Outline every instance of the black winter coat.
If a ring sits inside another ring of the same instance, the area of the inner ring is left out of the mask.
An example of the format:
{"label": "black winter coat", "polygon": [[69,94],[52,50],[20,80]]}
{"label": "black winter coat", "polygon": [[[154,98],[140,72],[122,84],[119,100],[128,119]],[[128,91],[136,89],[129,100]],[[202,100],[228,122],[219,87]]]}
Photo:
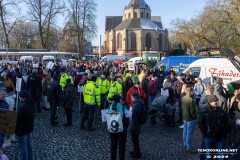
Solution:
{"label": "black winter coat", "polygon": [[133,103],[132,110],[132,121],[129,128],[129,132],[132,134],[139,135],[140,133],[141,124],[139,122],[139,117],[141,112],[141,108],[144,103],[145,102],[141,99],[137,99],[139,100],[135,100]]}
{"label": "black winter coat", "polygon": [[216,139],[225,138],[227,137],[228,127],[228,116],[226,111],[225,111],[220,107],[215,108],[208,106],[201,112],[200,113],[198,121],[198,125],[200,130],[204,137],[205,136],[209,136]]}
{"label": "black winter coat", "polygon": [[149,80],[148,79],[144,77],[142,80],[142,88],[144,91],[147,96],[148,94]]}
{"label": "black winter coat", "polygon": [[19,103],[17,107],[17,120],[16,124],[15,133],[16,135],[21,136],[26,135],[32,132],[34,127],[34,119],[35,115],[34,102],[32,98],[33,97],[29,97],[26,101],[22,102]]}
{"label": "black winter coat", "polygon": [[74,95],[75,97],[74,92],[74,87],[70,84],[68,85],[66,85],[64,89],[63,103],[63,107],[66,108],[71,108],[73,107],[74,99]]}
{"label": "black winter coat", "polygon": [[27,83],[27,87],[29,92],[33,95],[34,95],[39,92],[42,92],[42,88],[41,81],[40,77],[35,73],[32,73],[29,77],[28,75]]}
{"label": "black winter coat", "polygon": [[130,76],[126,78],[124,86],[124,94],[126,95],[128,91],[134,84],[132,78],[132,76],[131,78]]}
{"label": "black winter coat", "polygon": [[61,87],[58,82],[59,81],[54,81],[56,80],[49,82],[47,85],[47,99],[49,103],[60,104],[61,98]]}
{"label": "black winter coat", "polygon": [[232,132],[232,140],[234,145],[234,149],[235,148],[239,150],[240,150],[240,112],[238,112],[235,117],[233,121]]}

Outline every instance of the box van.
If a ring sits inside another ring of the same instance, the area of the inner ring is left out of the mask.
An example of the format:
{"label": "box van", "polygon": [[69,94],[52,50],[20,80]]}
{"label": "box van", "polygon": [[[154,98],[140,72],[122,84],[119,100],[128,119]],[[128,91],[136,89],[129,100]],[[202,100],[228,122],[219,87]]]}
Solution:
{"label": "box van", "polygon": [[223,85],[226,86],[229,82],[237,80],[240,78],[240,73],[236,68],[231,62],[231,61],[226,58],[203,58],[205,59],[201,59],[197,60],[189,65],[189,67],[182,72],[186,74],[190,71],[193,71],[194,75],[194,77],[198,77],[202,78],[204,84],[210,84],[211,82],[211,78],[213,75],[213,78],[220,77],[223,79]]}
{"label": "box van", "polygon": [[169,56],[167,57],[166,57],[156,64],[153,68],[154,69],[156,69],[162,67],[166,76],[170,70],[171,68],[172,67],[176,74],[178,74],[182,72],[193,62],[200,59],[205,58],[207,57],[201,56]]}
{"label": "box van", "polygon": [[56,59],[55,58],[54,56],[43,56],[42,59],[42,63],[47,63],[51,61],[54,63]]}
{"label": "box van", "polygon": [[117,60],[125,60],[125,55],[108,55],[110,56],[106,56],[102,57],[101,61],[99,62],[107,62]]}
{"label": "box van", "polygon": [[31,63],[33,62],[33,56],[21,56],[20,58],[20,62],[23,62],[28,63],[26,62]]}

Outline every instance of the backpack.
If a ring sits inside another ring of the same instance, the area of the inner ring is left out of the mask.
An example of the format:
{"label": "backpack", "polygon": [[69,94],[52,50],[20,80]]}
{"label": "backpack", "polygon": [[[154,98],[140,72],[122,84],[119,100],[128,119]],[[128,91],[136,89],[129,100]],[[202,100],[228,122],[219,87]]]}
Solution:
{"label": "backpack", "polygon": [[[124,130],[124,124],[123,119],[124,121],[124,116],[122,117],[120,113],[121,112],[117,112],[117,105],[118,104],[114,103],[112,105],[112,110],[111,112],[107,112],[106,114],[107,124],[108,131],[111,133],[116,133],[123,132]],[[123,111],[123,112],[125,116],[124,109]]]}
{"label": "backpack", "polygon": [[148,114],[146,110],[145,110],[143,105],[142,104],[141,109],[139,116],[139,123],[142,125],[144,125],[146,122],[148,118]]}

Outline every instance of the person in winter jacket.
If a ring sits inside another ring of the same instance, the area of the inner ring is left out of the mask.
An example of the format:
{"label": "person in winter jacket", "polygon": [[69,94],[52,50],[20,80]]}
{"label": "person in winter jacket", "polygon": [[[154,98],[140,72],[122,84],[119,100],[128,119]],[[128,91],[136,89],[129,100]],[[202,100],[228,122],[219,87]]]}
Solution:
{"label": "person in winter jacket", "polygon": [[72,126],[72,110],[74,99],[74,88],[72,84],[71,83],[71,79],[67,79],[66,82],[66,84],[64,88],[63,101],[63,106],[65,110],[67,121],[66,125],[65,123],[64,126],[68,126],[68,127]]}
{"label": "person in winter jacket", "polygon": [[186,92],[186,95],[182,98],[181,103],[182,110],[183,114],[183,120],[184,124],[183,135],[183,139],[184,145],[187,151],[192,151],[193,148],[192,147],[191,141],[193,132],[194,132],[196,120],[197,118],[196,107],[195,102],[194,102],[192,97],[193,95],[193,88],[188,87],[185,92]]}
{"label": "person in winter jacket", "polygon": [[31,133],[33,132],[34,124],[35,113],[34,102],[33,98],[31,96],[28,91],[24,90],[26,91],[21,91],[19,95],[19,99],[20,101],[17,107],[17,118],[15,130],[15,133],[18,144],[18,146],[20,153],[20,159],[29,160],[33,160],[33,151],[31,141]]}
{"label": "person in winter jacket", "polygon": [[202,112],[204,109],[205,111],[205,109],[208,105],[207,97],[213,94],[214,90],[213,86],[207,85],[205,91],[202,95],[199,102],[199,111],[197,112]]}
{"label": "person in winter jacket", "polygon": [[199,79],[198,77],[197,82],[194,86],[194,91],[195,99],[197,106],[199,106],[199,102],[201,98],[201,97],[204,93],[206,86],[205,88],[205,84],[202,83],[202,79],[200,77]]}
{"label": "person in winter jacket", "polygon": [[221,95],[221,85],[214,85],[214,95],[216,95],[216,97],[217,97],[219,101],[218,102],[219,108],[220,106],[223,110],[227,111],[228,110],[227,105],[227,99]]}
{"label": "person in winter jacket", "polygon": [[42,88],[41,81],[40,77],[37,74],[37,70],[35,69],[33,69],[32,73],[29,77],[28,75],[27,84],[27,88],[29,92],[34,99],[34,101],[37,107],[37,112],[41,112],[40,105],[40,96],[42,92]]}
{"label": "person in winter jacket", "polygon": [[[127,137],[127,127],[129,126],[124,126],[124,120],[123,122],[123,126],[124,130],[122,132],[112,133],[109,132],[110,136],[111,144],[111,149],[110,147],[111,153],[111,160],[116,160],[117,152],[117,148],[119,148],[119,160],[124,160],[125,158],[126,143]],[[121,96],[117,94],[116,94],[112,97],[113,101],[113,102],[111,106],[110,105],[107,112],[110,113],[121,113],[119,114],[123,117],[125,113],[125,118],[128,119],[128,123],[129,121],[129,116],[127,113],[127,109],[121,105],[123,104],[120,103],[121,97]]]}
{"label": "person in winter jacket", "polygon": [[124,82],[124,95],[126,95],[128,91],[134,84],[132,78],[133,74],[134,76],[133,72],[130,72],[129,76],[127,76],[125,81]]}
{"label": "person in winter jacket", "polygon": [[[209,95],[207,98],[208,102],[208,106],[201,112],[200,113],[198,120],[198,126],[203,136],[204,143],[205,147],[205,149],[223,149],[225,144],[225,141],[227,137],[228,127],[228,117],[227,112],[222,109],[218,104],[218,98],[214,95]],[[206,152],[205,157],[206,155],[206,159],[208,159],[210,155],[210,152]],[[222,151],[216,155],[222,155]]]}
{"label": "person in winter jacket", "polygon": [[61,89],[62,91],[61,87],[58,82],[58,76],[54,76],[52,81],[50,82],[48,82],[47,87],[47,101],[49,102],[50,106],[50,124],[53,126],[57,125],[58,123],[56,120],[57,105],[58,106],[60,104],[61,100]]}
{"label": "person in winter jacket", "polygon": [[153,73],[150,77],[150,79],[148,89],[148,94],[150,97],[152,103],[155,98],[157,94],[158,90],[158,78],[153,77]]}
{"label": "person in winter jacket", "polygon": [[237,153],[234,156],[234,160],[239,160],[240,158],[240,105],[238,108],[239,112],[238,110],[233,121],[232,126],[232,141],[234,149],[238,149]]}
{"label": "person in winter jacket", "polygon": [[133,104],[132,98],[131,97],[132,93],[137,92],[144,101],[145,99],[146,101],[147,97],[144,91],[139,86],[136,82],[134,82],[135,84],[131,87],[127,93],[126,97],[126,101],[129,106],[132,106]]}
{"label": "person in winter jacket", "polygon": [[50,109],[50,105],[48,101],[47,100],[47,86],[50,81],[51,81],[52,77],[51,73],[46,70],[44,70],[43,73],[44,77],[42,81],[42,94],[44,102],[45,107],[44,105],[44,107],[47,109]]}
{"label": "person in winter jacket", "polygon": [[133,101],[132,110],[132,120],[130,124],[129,131],[129,132],[131,135],[133,146],[134,150],[130,152],[132,158],[140,158],[141,156],[140,150],[139,137],[140,133],[141,125],[139,121],[139,117],[142,107],[142,106],[144,103],[140,96],[137,92],[133,92],[131,95],[132,103]]}

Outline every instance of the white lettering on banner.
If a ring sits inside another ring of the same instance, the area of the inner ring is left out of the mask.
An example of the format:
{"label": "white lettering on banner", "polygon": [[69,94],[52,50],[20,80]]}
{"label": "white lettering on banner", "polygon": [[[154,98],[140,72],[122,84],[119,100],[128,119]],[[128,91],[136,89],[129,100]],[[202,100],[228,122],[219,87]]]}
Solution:
{"label": "white lettering on banner", "polygon": [[224,70],[220,70],[216,68],[210,68],[208,71],[212,74],[210,75],[221,77],[240,77],[240,73],[238,73],[240,72],[236,73],[232,70],[226,71],[223,69]]}

